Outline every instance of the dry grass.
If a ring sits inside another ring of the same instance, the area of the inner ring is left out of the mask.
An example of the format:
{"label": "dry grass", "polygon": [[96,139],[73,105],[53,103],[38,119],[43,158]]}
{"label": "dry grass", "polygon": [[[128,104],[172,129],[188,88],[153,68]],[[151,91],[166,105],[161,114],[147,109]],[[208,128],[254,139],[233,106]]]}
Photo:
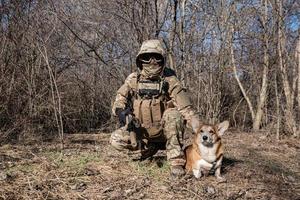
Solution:
{"label": "dry grass", "polygon": [[63,154],[59,151],[58,144],[50,143],[23,146],[7,145],[0,147],[0,199],[226,199],[230,200],[239,199],[300,199],[300,157],[299,153],[300,147],[299,140],[290,140],[277,142],[261,133],[236,133],[230,132],[223,138],[226,145],[226,158],[224,162],[223,172],[228,182],[218,184],[214,177],[210,176],[198,180],[188,177],[175,180],[169,177],[169,166],[162,152],[151,161],[133,162],[127,156],[116,151],[109,146],[107,134],[99,135],[97,142],[76,140],[67,144]]}

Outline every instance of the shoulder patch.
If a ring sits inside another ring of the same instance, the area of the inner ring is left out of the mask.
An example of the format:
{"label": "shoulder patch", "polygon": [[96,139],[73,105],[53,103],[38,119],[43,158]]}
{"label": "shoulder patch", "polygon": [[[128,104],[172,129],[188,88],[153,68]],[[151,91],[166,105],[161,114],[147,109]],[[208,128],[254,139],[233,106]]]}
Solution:
{"label": "shoulder patch", "polygon": [[136,87],[137,77],[137,72],[134,72],[132,73],[126,78],[125,83],[131,88],[135,88]]}

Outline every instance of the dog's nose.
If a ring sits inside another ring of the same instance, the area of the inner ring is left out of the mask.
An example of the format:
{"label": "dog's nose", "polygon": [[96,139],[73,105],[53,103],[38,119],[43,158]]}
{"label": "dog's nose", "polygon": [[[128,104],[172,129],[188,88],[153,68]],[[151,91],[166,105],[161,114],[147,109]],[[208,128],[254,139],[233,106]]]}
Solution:
{"label": "dog's nose", "polygon": [[206,136],[204,136],[202,137],[205,142],[208,138],[207,136]]}

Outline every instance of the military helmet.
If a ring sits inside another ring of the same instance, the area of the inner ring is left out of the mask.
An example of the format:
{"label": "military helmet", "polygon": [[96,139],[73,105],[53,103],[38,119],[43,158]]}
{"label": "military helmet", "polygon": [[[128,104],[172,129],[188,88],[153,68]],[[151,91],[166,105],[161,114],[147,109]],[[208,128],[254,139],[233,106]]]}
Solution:
{"label": "military helmet", "polygon": [[140,59],[144,54],[155,53],[153,54],[158,54],[162,56],[162,65],[164,65],[165,61],[165,52],[162,44],[160,40],[154,39],[150,40],[147,40],[143,42],[139,52],[137,55],[136,60],[137,67],[140,69],[142,69],[142,61]]}

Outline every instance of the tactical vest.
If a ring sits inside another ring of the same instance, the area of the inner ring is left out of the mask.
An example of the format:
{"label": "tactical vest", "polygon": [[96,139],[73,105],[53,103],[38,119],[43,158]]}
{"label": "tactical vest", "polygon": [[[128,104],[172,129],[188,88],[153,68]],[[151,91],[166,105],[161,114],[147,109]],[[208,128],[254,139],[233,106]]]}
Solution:
{"label": "tactical vest", "polygon": [[139,80],[139,75],[137,78],[137,82],[133,97],[133,109],[135,117],[138,118],[142,126],[142,127],[146,129],[148,133],[148,137],[152,138],[160,136],[162,132],[162,117],[165,110],[167,106],[168,94],[167,96],[168,90],[168,86],[167,82],[163,79],[155,82],[147,80]]}

